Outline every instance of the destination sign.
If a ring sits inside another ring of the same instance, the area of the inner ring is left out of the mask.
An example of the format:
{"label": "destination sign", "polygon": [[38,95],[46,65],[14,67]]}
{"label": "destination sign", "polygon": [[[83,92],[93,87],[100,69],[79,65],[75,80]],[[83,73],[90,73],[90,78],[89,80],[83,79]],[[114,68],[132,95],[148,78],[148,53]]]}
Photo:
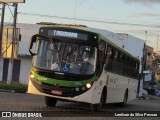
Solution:
{"label": "destination sign", "polygon": [[48,35],[51,36],[64,37],[77,39],[86,40],[88,39],[88,34],[84,34],[80,33],[67,31],[59,30],[48,30]]}
{"label": "destination sign", "polygon": [[78,33],[70,32],[62,31],[54,30],[54,36],[59,36],[68,37],[77,38],[78,37]]}

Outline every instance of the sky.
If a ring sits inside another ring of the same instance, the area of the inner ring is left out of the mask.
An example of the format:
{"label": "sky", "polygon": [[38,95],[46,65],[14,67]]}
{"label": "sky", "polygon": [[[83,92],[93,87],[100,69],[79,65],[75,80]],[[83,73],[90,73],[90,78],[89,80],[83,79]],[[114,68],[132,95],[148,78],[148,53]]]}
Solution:
{"label": "sky", "polygon": [[[25,0],[25,3],[18,3],[18,14],[17,23],[26,23],[35,24],[39,22],[49,22],[69,24],[81,24],[86,25],[89,27],[104,29],[117,33],[126,33],[145,40],[147,44],[153,47],[155,51],[160,51],[160,40],[158,46],[157,45],[158,36],[160,33],[160,0]],[[6,6],[5,18],[5,22],[12,22],[13,18],[12,16],[14,8]]]}

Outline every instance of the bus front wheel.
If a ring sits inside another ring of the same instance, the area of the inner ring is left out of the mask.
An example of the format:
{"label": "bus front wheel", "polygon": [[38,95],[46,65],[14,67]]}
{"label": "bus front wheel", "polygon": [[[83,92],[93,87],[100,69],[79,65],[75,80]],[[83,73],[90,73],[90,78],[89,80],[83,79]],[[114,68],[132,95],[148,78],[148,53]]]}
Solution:
{"label": "bus front wheel", "polygon": [[56,105],[57,101],[57,99],[50,97],[45,96],[45,102],[47,106],[54,107]]}
{"label": "bus front wheel", "polygon": [[101,95],[100,99],[100,103],[98,104],[91,104],[91,110],[94,111],[100,111],[102,108],[106,103],[106,97],[107,93],[106,88],[104,88]]}

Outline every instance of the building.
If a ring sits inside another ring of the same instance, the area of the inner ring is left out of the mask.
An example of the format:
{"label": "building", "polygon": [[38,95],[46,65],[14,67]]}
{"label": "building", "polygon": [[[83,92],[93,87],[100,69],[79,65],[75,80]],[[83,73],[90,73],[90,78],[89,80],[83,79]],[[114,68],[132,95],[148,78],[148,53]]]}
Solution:
{"label": "building", "polygon": [[157,69],[153,71],[155,74],[155,79],[157,83],[160,83],[160,68]]}
{"label": "building", "polygon": [[153,58],[154,48],[153,47],[146,45],[145,50],[145,57],[146,61],[145,66],[145,70],[147,70],[152,71],[153,67],[153,62],[154,56]]}
{"label": "building", "polygon": [[160,86],[160,52],[154,52],[153,55],[154,56],[153,63],[153,71],[155,78],[156,83]]}

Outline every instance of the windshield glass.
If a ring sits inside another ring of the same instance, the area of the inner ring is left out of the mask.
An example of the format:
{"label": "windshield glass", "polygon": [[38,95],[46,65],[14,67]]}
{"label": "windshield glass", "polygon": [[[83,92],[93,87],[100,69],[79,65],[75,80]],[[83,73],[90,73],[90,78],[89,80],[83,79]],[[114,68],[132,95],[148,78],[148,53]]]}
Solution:
{"label": "windshield glass", "polygon": [[39,40],[38,43],[36,53],[37,51],[38,55],[36,55],[33,62],[33,66],[44,69],[49,70],[57,71],[61,72],[86,75],[87,74],[93,74],[95,71],[96,61],[95,63],[96,54],[95,54],[97,49],[95,47],[82,45],[77,44],[73,44],[60,42],[47,41],[43,40]]}

